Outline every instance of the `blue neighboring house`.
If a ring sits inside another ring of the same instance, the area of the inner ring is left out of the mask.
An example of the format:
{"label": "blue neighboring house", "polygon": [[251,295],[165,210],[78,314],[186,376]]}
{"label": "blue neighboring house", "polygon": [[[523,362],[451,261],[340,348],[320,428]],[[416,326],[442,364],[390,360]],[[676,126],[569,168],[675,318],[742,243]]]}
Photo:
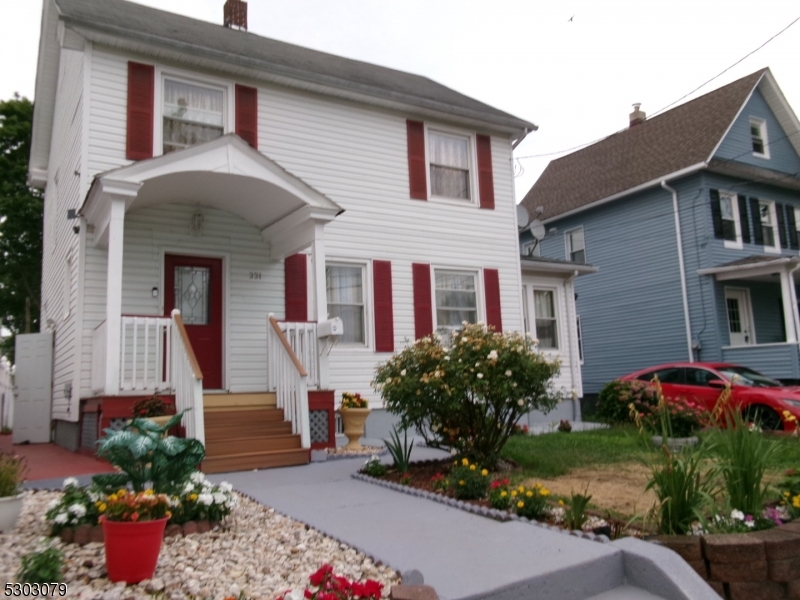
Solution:
{"label": "blue neighboring house", "polygon": [[[533,214],[538,214],[548,233],[534,248],[541,256],[595,265],[600,270],[575,280],[576,309],[583,355],[582,372],[585,395],[596,394],[607,381],[634,370],[669,361],[727,361],[746,365],[791,383],[800,381],[799,323],[796,285],[800,276],[798,233],[800,226],[800,124],[768,68],[764,69],[650,119],[635,105],[629,128],[581,150],[551,162],[521,203]],[[524,255],[534,246],[528,232],[519,238]]]}

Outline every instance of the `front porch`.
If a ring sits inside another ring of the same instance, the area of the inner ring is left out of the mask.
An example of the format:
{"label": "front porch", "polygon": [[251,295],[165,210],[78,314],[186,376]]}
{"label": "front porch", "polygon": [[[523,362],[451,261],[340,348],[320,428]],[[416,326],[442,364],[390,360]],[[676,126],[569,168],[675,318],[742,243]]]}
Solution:
{"label": "front porch", "polygon": [[[319,405],[324,397],[326,418],[332,424],[333,392],[329,390],[325,348],[338,328],[327,326],[320,340],[316,324],[327,320],[324,225],[342,211],[335,203],[285,171],[232,134],[205,144],[98,175],[80,212],[88,228],[87,263],[106,263],[87,293],[87,305],[104,309],[88,313],[86,328],[96,316],[91,335],[90,377],[83,377],[80,399],[102,399],[101,416],[87,416],[101,429],[105,415],[115,412],[115,399],[161,393],[174,395],[176,410],[191,409],[183,419],[184,434],[206,443],[209,458],[203,468],[214,469],[214,462],[226,463],[222,469],[276,466],[269,452],[281,452],[294,465],[302,454],[307,463],[316,416],[309,413],[309,397]],[[290,286],[283,259],[301,252],[303,267],[297,302],[303,305],[291,321],[278,318],[287,314]],[[234,463],[215,459],[235,455],[241,459]]]}

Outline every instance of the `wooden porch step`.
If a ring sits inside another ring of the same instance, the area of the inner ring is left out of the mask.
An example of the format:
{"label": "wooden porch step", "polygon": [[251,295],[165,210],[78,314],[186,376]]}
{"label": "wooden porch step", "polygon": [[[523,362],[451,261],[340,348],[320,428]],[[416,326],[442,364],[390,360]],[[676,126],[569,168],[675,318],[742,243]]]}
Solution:
{"label": "wooden porch step", "polygon": [[224,425],[210,426],[206,425],[205,432],[206,442],[233,439],[241,437],[246,437],[278,435],[292,434],[292,426],[290,422],[284,421],[271,421],[273,422],[257,423],[230,424]]}
{"label": "wooden porch step", "polygon": [[284,413],[282,409],[270,408],[272,409],[244,410],[220,411],[204,411],[206,428],[211,427],[241,424],[256,423],[266,423],[283,422],[285,419]]}
{"label": "wooden porch step", "polygon": [[281,435],[265,435],[206,441],[206,458],[232,455],[297,449],[301,448],[301,440],[299,435],[289,433]]}
{"label": "wooden porch step", "polygon": [[277,404],[275,393],[269,392],[260,392],[256,393],[234,393],[204,394],[203,398],[204,412],[230,411],[262,409],[269,408],[275,408]]}
{"label": "wooden porch step", "polygon": [[310,463],[310,453],[308,449],[299,448],[292,450],[285,450],[261,452],[249,452],[234,454],[229,454],[224,456],[206,457],[201,465],[201,470],[205,473],[216,473],[288,466],[303,465]]}

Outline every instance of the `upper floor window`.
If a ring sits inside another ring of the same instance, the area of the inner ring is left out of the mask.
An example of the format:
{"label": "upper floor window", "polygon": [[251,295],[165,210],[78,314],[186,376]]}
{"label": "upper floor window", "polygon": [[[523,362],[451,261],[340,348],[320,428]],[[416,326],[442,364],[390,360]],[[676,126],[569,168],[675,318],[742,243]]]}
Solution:
{"label": "upper floor window", "polygon": [[534,300],[535,328],[535,335],[539,341],[538,348],[551,350],[558,349],[558,335],[556,306],[554,290],[544,290],[537,289],[533,290]]}
{"label": "upper floor window", "polygon": [[521,256],[541,256],[541,252],[540,245],[537,240],[530,240],[532,241],[523,242],[521,245]]}
{"label": "upper floor window", "polygon": [[471,196],[470,153],[470,137],[428,130],[430,181],[431,195],[448,198],[469,200]]}
{"label": "upper floor window", "polygon": [[742,248],[742,226],[739,203],[736,196],[730,193],[720,192],[720,210],[722,222],[722,236],[725,241],[725,246],[729,248]]}
{"label": "upper floor window", "polygon": [[329,318],[341,317],[344,331],[340,343],[359,344],[366,344],[365,326],[364,275],[364,265],[326,265],[326,283],[328,310]]}
{"label": "upper floor window", "polygon": [[225,93],[224,89],[198,85],[165,77],[163,81],[163,127],[162,131],[163,154],[212,140],[223,135],[225,123]]}
{"label": "upper floor window", "polygon": [[774,202],[759,200],[758,203],[759,215],[763,241],[763,244],[766,250],[775,250],[780,251],[780,247],[778,243],[776,207]]}
{"label": "upper floor window", "polygon": [[757,118],[751,117],[749,122],[752,147],[753,154],[760,157],[769,158],[769,154],[767,132],[767,125],[765,120]]}
{"label": "upper floor window", "polygon": [[566,247],[568,260],[575,263],[586,264],[584,232],[583,227],[579,227],[565,232]]}
{"label": "upper floor window", "polygon": [[435,275],[436,329],[445,339],[449,339],[449,334],[461,328],[463,322],[475,324],[478,319],[476,272],[442,270],[436,269]]}

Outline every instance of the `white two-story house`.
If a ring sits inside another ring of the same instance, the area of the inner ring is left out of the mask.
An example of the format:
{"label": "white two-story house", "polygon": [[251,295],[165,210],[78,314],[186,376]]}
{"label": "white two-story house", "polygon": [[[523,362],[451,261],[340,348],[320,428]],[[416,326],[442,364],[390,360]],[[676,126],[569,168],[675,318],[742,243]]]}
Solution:
{"label": "white two-story house", "polygon": [[[209,469],[249,468],[307,460],[310,443],[330,443],[332,409],[343,390],[366,394],[375,410],[368,423],[378,435],[388,430],[388,418],[370,384],[376,365],[411,341],[434,331],[448,332],[465,321],[483,321],[500,329],[522,329],[521,284],[513,185],[512,148],[536,126],[421,77],[264,38],[246,31],[246,3],[230,0],[225,5],[226,26],[199,21],[121,0],[44,0],[30,169],[30,184],[45,190],[42,320],[54,337],[51,417],[60,446],[92,448],[100,429],[127,415],[133,400],[160,391],[174,397],[178,408],[194,408],[184,419],[185,433],[206,441]],[[230,438],[256,438],[266,430],[255,410],[264,406],[283,409],[280,426],[273,424],[281,443],[234,444]]]}

